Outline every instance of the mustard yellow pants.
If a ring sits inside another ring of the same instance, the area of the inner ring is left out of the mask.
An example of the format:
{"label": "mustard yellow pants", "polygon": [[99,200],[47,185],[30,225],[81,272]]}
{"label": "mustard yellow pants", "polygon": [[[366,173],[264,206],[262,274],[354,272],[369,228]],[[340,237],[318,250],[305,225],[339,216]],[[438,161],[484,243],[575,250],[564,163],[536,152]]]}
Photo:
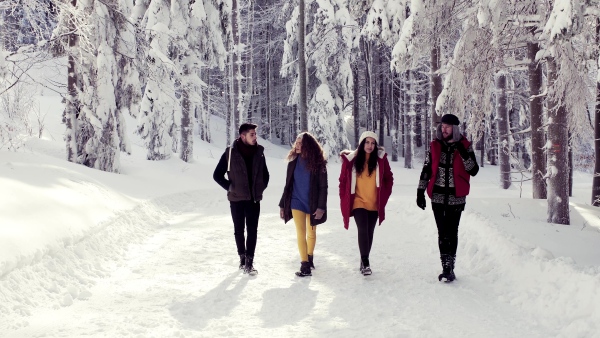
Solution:
{"label": "mustard yellow pants", "polygon": [[306,262],[308,261],[308,255],[313,255],[316,242],[316,226],[310,226],[310,214],[305,213],[296,209],[292,209],[292,215],[294,222],[296,226],[298,247],[300,255],[301,261]]}

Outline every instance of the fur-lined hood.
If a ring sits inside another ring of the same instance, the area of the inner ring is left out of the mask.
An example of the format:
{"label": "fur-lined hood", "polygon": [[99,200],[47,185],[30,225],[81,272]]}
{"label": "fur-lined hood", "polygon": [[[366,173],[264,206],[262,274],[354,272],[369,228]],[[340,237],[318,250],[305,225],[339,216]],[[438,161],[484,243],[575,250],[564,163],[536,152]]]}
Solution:
{"label": "fur-lined hood", "polygon": [[[343,150],[339,153],[342,158],[346,158],[348,161],[352,161],[356,155],[357,154],[357,150]],[[386,156],[385,148],[381,146],[378,146],[377,149],[378,150],[377,154],[379,158],[384,158],[385,154]]]}

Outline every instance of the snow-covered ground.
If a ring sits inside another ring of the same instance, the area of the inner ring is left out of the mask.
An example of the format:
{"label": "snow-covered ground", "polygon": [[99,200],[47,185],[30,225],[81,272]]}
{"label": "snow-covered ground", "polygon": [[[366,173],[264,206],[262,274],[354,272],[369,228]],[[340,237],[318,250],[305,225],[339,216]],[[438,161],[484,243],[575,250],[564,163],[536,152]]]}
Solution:
{"label": "snow-covered ground", "polygon": [[[525,182],[522,193],[518,184],[507,190],[499,189],[497,167],[486,165],[472,181],[472,189],[460,227],[456,274],[458,279],[450,285],[436,281],[440,269],[435,222],[429,206],[425,212],[415,206],[416,189],[420,168],[406,170],[400,162],[392,163],[395,181],[385,223],[376,229],[371,261],[374,274],[365,278],[358,272],[359,258],[355,227],[343,229],[337,193],[338,162],[329,163],[329,220],[318,228],[313,277],[299,278],[293,274],[300,267],[293,224],[281,222],[277,205],[284,185],[286,148],[259,140],[265,147],[272,180],[263,199],[255,261],[259,274],[253,278],[239,272],[229,208],[225,192],[212,179],[212,172],[225,146],[222,125],[216,120],[213,127],[214,145],[196,140],[193,164],[176,159],[149,163],[139,141],[134,139],[133,156],[121,155],[122,174],[110,174],[66,162],[58,108],[50,117],[44,139],[30,139],[21,152],[0,151],[0,336],[5,337],[259,337],[504,337],[600,337],[600,210],[589,206],[592,176],[576,172],[570,226],[547,224],[545,201],[531,200],[531,187]],[[57,98],[45,98],[47,107],[61,106]]]}

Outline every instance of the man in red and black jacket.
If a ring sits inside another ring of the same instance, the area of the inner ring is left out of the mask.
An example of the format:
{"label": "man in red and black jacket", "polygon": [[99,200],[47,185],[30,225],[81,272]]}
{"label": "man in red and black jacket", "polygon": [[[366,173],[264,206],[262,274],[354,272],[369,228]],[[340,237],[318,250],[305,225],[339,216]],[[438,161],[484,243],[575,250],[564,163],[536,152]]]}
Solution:
{"label": "man in red and black jacket", "polygon": [[438,230],[438,243],[443,271],[437,279],[452,282],[455,278],[454,269],[458,238],[458,230],[461,214],[465,207],[466,199],[470,189],[470,177],[476,175],[479,169],[474,152],[469,141],[460,133],[459,120],[454,114],[445,114],[437,128],[436,138],[430,143],[430,149],[422,170],[417,193],[417,205],[424,210],[426,206],[425,190],[431,199],[432,207]]}

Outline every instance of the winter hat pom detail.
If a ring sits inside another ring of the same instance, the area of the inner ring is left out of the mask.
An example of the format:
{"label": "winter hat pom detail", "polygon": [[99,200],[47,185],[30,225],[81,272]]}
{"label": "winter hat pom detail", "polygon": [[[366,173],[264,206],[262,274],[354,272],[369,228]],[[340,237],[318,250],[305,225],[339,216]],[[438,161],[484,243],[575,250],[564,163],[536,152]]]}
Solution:
{"label": "winter hat pom detail", "polygon": [[373,138],[376,142],[377,144],[379,143],[377,134],[371,131],[364,131],[361,135],[359,139],[359,145],[362,143],[365,138],[369,137]]}
{"label": "winter hat pom detail", "polygon": [[457,127],[460,123],[458,117],[452,114],[444,114],[441,119],[441,123],[447,124],[450,125],[457,125]]}

